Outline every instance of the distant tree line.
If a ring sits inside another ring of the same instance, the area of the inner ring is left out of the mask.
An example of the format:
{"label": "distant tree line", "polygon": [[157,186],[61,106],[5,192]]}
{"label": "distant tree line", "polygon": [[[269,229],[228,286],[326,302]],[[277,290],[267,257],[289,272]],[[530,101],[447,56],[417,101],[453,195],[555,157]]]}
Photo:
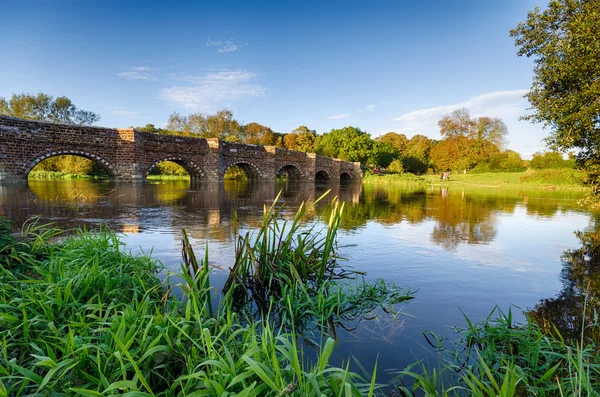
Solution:
{"label": "distant tree line", "polygon": [[[174,112],[163,129],[150,124],[135,129],[147,132],[223,139],[227,141],[278,147],[305,152],[312,152],[329,157],[358,162],[369,168],[395,173],[409,172],[419,174],[447,171],[461,171],[465,170],[501,172],[525,170],[528,166],[535,169],[552,168],[573,168],[576,162],[572,154],[566,161],[559,152],[536,153],[530,161],[523,161],[519,153],[505,149],[507,128],[502,119],[487,117],[472,118],[467,109],[459,109],[441,118],[438,123],[442,139],[436,141],[418,133],[409,139],[405,134],[390,132],[373,139],[368,132],[352,126],[335,129],[321,135],[303,125],[288,133],[276,132],[264,125],[254,122],[244,124],[235,119],[231,110],[223,109],[215,113],[193,113],[186,116]],[[101,118],[95,113],[78,109],[67,96],[57,98],[41,93],[35,95],[25,94],[13,94],[10,100],[0,99],[0,114],[35,120],[90,125]],[[48,171],[62,171],[66,168],[71,168],[78,173],[91,171],[92,162],[82,160],[78,161],[60,156],[42,167]],[[176,175],[184,171],[174,164],[165,164],[154,171]]]}

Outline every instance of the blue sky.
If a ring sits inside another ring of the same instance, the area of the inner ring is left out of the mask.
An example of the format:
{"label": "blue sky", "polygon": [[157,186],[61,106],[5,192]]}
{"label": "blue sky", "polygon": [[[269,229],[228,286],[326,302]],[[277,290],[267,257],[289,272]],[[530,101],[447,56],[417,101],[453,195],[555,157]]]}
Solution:
{"label": "blue sky", "polygon": [[494,116],[503,118],[509,128],[509,147],[529,157],[533,152],[545,149],[541,139],[548,134],[541,127],[517,119],[527,112],[528,103],[522,97],[532,83],[532,61],[518,57],[509,31],[537,5],[545,5],[541,0],[465,1],[273,1],[165,2],[143,1],[0,1],[5,17],[0,25],[0,97],[27,91],[70,96],[78,106],[101,114],[99,125],[114,127],[140,126],[150,123],[163,126],[171,113],[213,112],[224,107],[232,109],[236,118],[244,123],[257,122],[286,133],[303,124],[320,133],[348,125],[358,126],[376,136],[392,130],[410,136],[419,133],[438,139],[437,119],[460,106],[469,108],[473,116]]}

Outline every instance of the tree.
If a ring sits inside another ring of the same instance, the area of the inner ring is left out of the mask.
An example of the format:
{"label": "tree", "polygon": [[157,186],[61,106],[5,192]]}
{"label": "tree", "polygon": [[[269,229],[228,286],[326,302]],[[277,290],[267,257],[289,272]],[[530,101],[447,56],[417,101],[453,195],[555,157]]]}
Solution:
{"label": "tree", "polygon": [[239,122],[233,118],[233,114],[231,110],[223,109],[213,114],[194,113],[184,117],[176,112],[170,115],[167,125],[167,130],[176,131],[182,133],[196,134],[205,138],[218,138],[231,141],[243,142],[244,137],[242,128]]}
{"label": "tree", "polygon": [[351,145],[353,140],[361,136],[365,135],[370,139],[369,134],[359,129],[361,128],[348,126],[340,129],[333,129],[328,133],[318,136],[315,142],[315,152],[328,157],[337,158],[341,158],[339,153],[343,153],[346,146]]}
{"label": "tree", "polygon": [[388,142],[382,142],[378,140],[374,140],[372,146],[372,151],[367,164],[378,167],[387,168],[392,162],[400,157],[400,153],[392,143]]}
{"label": "tree", "polygon": [[400,134],[393,132],[389,132],[375,139],[381,142],[388,142],[392,144],[400,154],[404,153],[407,147],[408,143],[408,139],[404,134]]}
{"label": "tree", "polygon": [[243,143],[262,145],[267,146],[275,145],[277,139],[274,132],[270,128],[260,124],[254,122],[248,124],[243,127]]}
{"label": "tree", "polygon": [[551,0],[544,12],[537,8],[529,13],[525,22],[521,22],[509,33],[515,40],[519,56],[534,58],[534,76],[532,86],[526,96],[531,105],[533,112],[523,118],[541,124],[551,129],[547,142],[552,148],[562,151],[578,149],[578,161],[591,172],[591,182],[597,185],[600,150],[600,34],[600,0]]}
{"label": "tree", "polygon": [[562,153],[549,151],[541,153],[539,152],[534,153],[530,162],[530,167],[534,169],[569,168],[574,168],[575,165],[573,160],[569,159],[570,160],[564,160]]}
{"label": "tree", "polygon": [[67,124],[90,125],[100,120],[100,116],[93,112],[80,109],[75,106],[70,98],[63,96],[55,98],[51,96],[40,92],[37,96],[27,93],[17,94],[13,94],[8,102],[4,97],[0,97],[0,114],[31,120],[44,121]]}
{"label": "tree", "polygon": [[464,138],[468,136],[473,126],[474,122],[471,118],[467,109],[461,108],[443,117],[437,122],[440,129],[440,133],[443,138],[457,140],[460,138]]}
{"label": "tree", "polygon": [[285,148],[289,150],[295,150],[305,152],[314,152],[315,148],[314,147],[316,139],[316,134],[315,130],[311,130],[307,127],[302,125],[295,129],[289,134],[285,134],[283,139]]}
{"label": "tree", "polygon": [[442,117],[438,123],[443,140],[434,147],[431,152],[431,158],[437,169],[444,170],[450,169],[457,170],[469,169],[479,163],[487,161],[492,154],[499,152],[503,149],[508,131],[506,126],[502,120],[498,118],[486,117],[472,118],[468,110],[463,108]]}

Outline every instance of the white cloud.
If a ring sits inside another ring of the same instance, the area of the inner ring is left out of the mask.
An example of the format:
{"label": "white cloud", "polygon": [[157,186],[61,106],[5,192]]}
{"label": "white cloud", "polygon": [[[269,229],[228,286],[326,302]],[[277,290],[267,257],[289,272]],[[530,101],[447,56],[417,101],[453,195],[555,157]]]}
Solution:
{"label": "white cloud", "polygon": [[118,76],[125,79],[134,80],[157,80],[157,77],[155,73],[156,69],[145,66],[136,66],[131,68],[127,71],[117,73]]}
{"label": "white cloud", "polygon": [[213,40],[209,39],[206,43],[206,47],[217,47],[217,53],[227,53],[235,51],[245,46],[245,44],[237,41],[233,39],[223,40],[225,41],[217,40]]}
{"label": "white cloud", "polygon": [[113,115],[121,117],[134,117],[138,116],[138,112],[133,111],[129,111],[119,107],[109,107],[110,110]]}
{"label": "white cloud", "polygon": [[400,131],[406,134],[420,133],[431,137],[435,137],[439,136],[439,130],[437,124],[438,120],[445,115],[455,110],[462,108],[467,108],[473,117],[487,116],[505,118],[512,118],[524,114],[528,102],[523,97],[529,90],[521,90],[501,91],[491,92],[471,98],[465,101],[454,104],[415,110],[404,114],[393,120],[401,122]]}
{"label": "white cloud", "polygon": [[373,111],[376,106],[375,104],[370,104],[372,105],[367,105],[366,107],[369,111]]}
{"label": "white cloud", "polygon": [[227,105],[232,102],[255,97],[259,97],[267,95],[267,89],[259,84],[255,83],[256,74],[244,70],[240,71],[219,71],[197,76],[184,75],[183,80],[191,84],[187,86],[172,86],[161,90],[161,97],[173,103],[178,104],[186,108],[205,111],[212,110],[217,107]]}
{"label": "white cloud", "polygon": [[329,116],[326,118],[333,119],[342,119],[350,117],[350,114],[339,114],[337,115]]}

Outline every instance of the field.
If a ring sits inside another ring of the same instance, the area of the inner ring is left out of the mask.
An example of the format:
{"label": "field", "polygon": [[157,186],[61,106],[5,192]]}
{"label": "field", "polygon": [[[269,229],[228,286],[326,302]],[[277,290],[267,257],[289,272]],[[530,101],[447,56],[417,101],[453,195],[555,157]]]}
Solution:
{"label": "field", "polygon": [[420,177],[410,174],[393,174],[379,175],[369,174],[365,176],[363,183],[370,184],[412,185],[433,186],[478,187],[484,188],[523,189],[570,190],[586,191],[587,187],[583,185],[585,175],[583,171],[565,168],[563,169],[529,170],[521,172],[511,172],[459,173],[451,173],[449,181],[441,181],[439,175],[424,175]]}

